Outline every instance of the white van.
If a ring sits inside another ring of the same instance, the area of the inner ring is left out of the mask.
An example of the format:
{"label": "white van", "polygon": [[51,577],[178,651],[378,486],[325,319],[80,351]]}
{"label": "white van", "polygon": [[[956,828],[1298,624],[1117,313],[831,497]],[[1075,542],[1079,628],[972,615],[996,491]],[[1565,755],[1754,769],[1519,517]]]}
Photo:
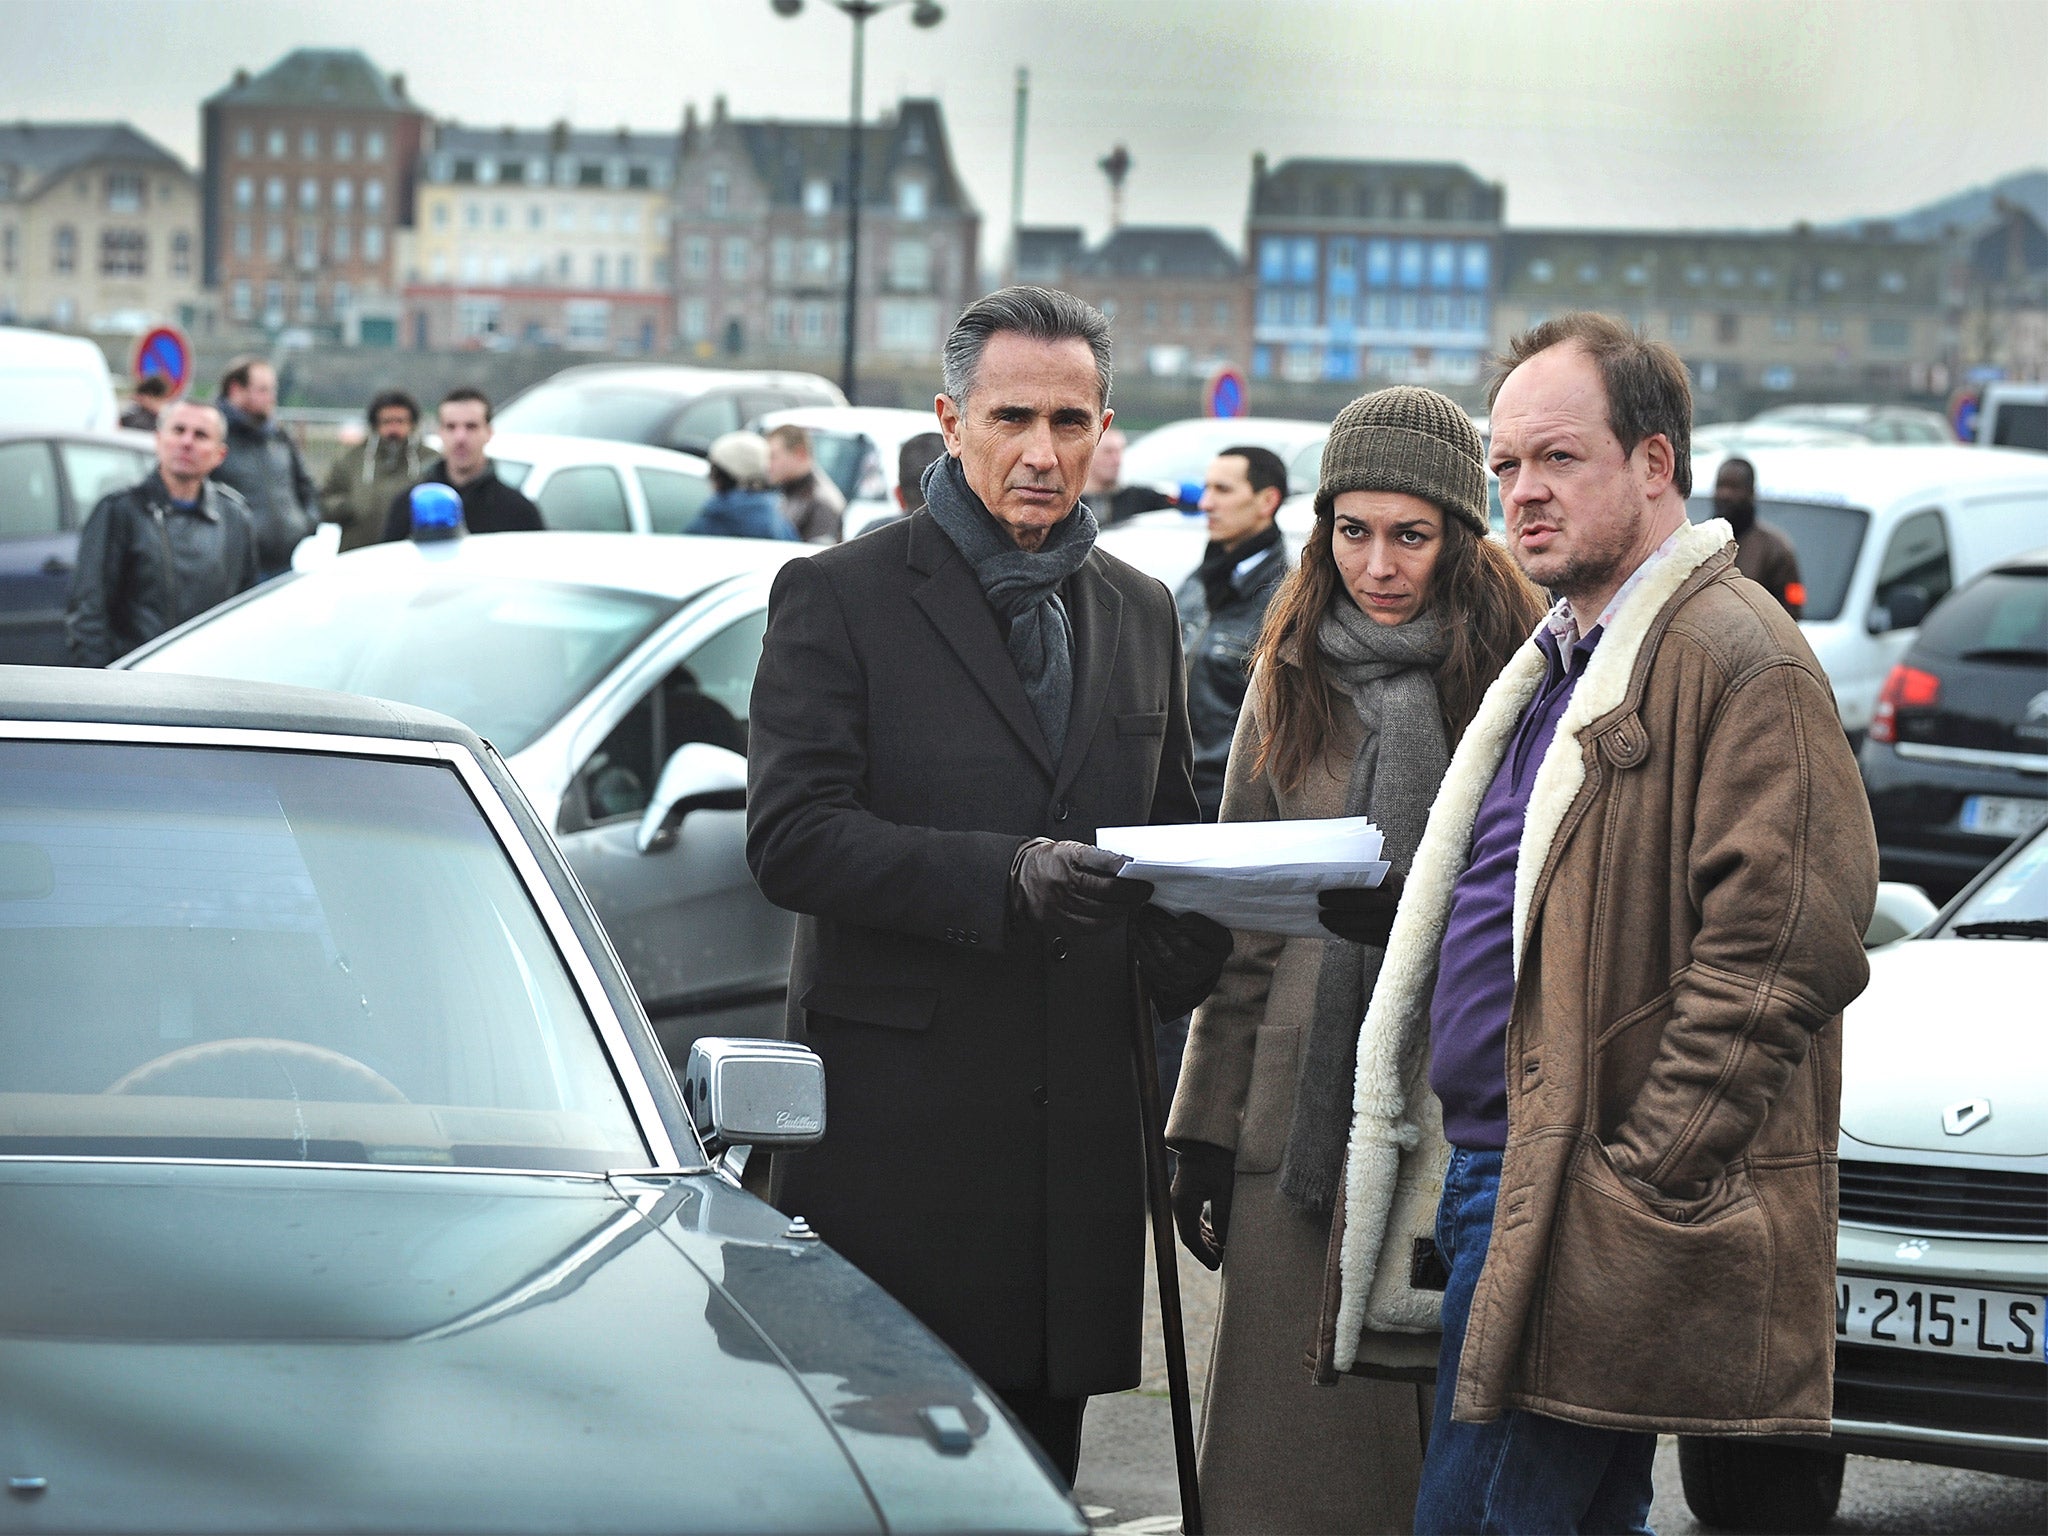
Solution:
{"label": "white van", "polygon": [[[1760,449],[1746,456],[1756,466],[1758,518],[1785,534],[1795,546],[1806,596],[1802,630],[1833,684],[1844,726],[1859,743],[1889,670],[1911,643],[1926,612],[1956,585],[2004,557],[2048,543],[2048,457],[2007,449],[1942,446],[1869,445]],[[1711,493],[1719,455],[1695,458],[1690,513],[1696,522],[1715,515]]]}
{"label": "white van", "polygon": [[0,430],[113,431],[118,425],[118,408],[108,364],[97,345],[83,338],[24,328],[0,327]]}
{"label": "white van", "polygon": [[1983,386],[1976,429],[1976,441],[1982,446],[2006,446],[2048,453],[2048,382],[1996,382]]}

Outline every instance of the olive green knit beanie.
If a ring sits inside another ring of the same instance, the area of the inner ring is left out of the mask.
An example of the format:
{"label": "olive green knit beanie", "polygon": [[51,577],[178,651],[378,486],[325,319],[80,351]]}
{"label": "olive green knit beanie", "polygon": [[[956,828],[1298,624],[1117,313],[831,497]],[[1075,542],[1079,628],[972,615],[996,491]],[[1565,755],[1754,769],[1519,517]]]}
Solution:
{"label": "olive green knit beanie", "polygon": [[1442,394],[1421,387],[1395,386],[1355,399],[1336,416],[1323,453],[1315,506],[1317,517],[1328,517],[1335,497],[1353,489],[1413,494],[1456,516],[1482,537],[1488,532],[1486,478],[1481,441],[1467,413]]}

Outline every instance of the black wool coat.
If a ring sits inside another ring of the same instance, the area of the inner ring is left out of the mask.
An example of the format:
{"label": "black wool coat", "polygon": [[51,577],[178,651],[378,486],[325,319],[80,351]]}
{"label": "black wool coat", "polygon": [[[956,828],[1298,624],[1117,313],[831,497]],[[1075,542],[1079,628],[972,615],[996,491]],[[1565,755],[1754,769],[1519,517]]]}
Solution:
{"label": "black wool coat", "polygon": [[776,1198],[919,1316],[992,1386],[1082,1397],[1137,1384],[1142,1294],[1143,1173],[1125,932],[1066,939],[1006,925],[1008,876],[1016,849],[1033,836],[1092,841],[1098,827],[1196,820],[1178,619],[1165,587],[1097,548],[1060,590],[1075,632],[1075,691],[1065,754],[1052,763],[991,609],[969,566],[926,512],[782,568],[774,586],[750,721],[749,862],[769,899],[801,914],[793,956],[788,1034],[816,1049],[827,1067],[828,1127],[819,1147],[777,1159]]}

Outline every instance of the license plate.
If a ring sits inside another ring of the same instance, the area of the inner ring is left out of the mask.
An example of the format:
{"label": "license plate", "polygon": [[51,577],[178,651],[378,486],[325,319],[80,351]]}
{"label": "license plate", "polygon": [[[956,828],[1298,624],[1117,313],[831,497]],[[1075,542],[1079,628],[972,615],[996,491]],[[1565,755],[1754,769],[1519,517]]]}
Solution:
{"label": "license plate", "polygon": [[1959,822],[1961,830],[2000,837],[2015,837],[2028,832],[2048,821],[2048,800],[1998,796],[1970,796],[1963,802]]}
{"label": "license plate", "polygon": [[1940,1288],[1893,1279],[1843,1275],[1837,1277],[1837,1340],[1842,1342],[1980,1357],[2044,1359],[2044,1298],[2038,1294],[2017,1294],[1950,1286]]}

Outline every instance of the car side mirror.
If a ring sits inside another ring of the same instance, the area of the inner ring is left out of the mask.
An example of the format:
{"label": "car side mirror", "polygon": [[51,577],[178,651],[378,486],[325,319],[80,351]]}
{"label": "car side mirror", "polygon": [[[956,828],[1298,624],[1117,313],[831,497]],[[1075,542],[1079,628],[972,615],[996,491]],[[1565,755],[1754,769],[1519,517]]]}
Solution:
{"label": "car side mirror", "polygon": [[760,1149],[790,1149],[811,1146],[823,1138],[826,1122],[825,1078],[822,1061],[806,1046],[784,1041],[711,1037],[693,1042],[682,1079],[686,1106],[707,1149],[714,1156],[729,1147],[744,1146]]}
{"label": "car side mirror", "polygon": [[1864,946],[1867,950],[1920,933],[1933,921],[1939,910],[1922,888],[1916,885],[1888,881],[1878,883],[1875,909],[1864,936]]}
{"label": "car side mirror", "polygon": [[666,762],[639,826],[635,843],[641,854],[664,851],[675,844],[679,824],[691,811],[707,809],[742,810],[746,804],[747,760],[736,752],[701,741],[682,745]]}
{"label": "car side mirror", "polygon": [[1905,584],[1892,589],[1887,603],[1872,608],[1869,626],[1871,634],[1880,634],[1918,626],[1924,619],[1931,606],[1928,591],[1916,584]]}

